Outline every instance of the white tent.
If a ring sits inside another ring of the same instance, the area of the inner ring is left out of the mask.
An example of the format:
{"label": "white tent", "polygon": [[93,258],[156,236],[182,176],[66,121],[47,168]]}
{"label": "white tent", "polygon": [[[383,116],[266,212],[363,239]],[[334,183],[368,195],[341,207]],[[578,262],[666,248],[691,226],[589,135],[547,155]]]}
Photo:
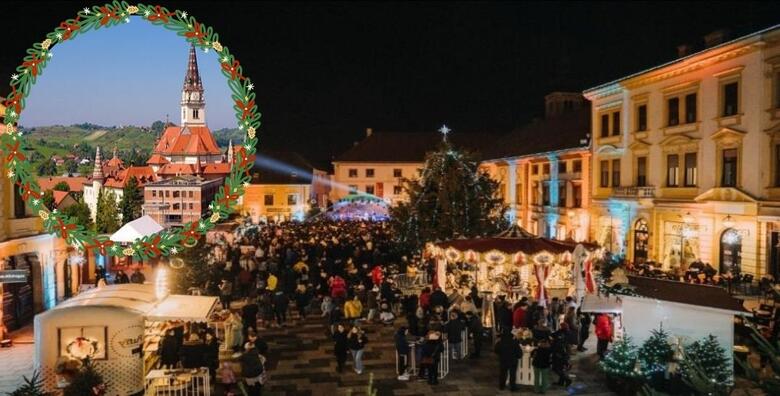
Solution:
{"label": "white tent", "polygon": [[160,225],[148,215],[145,215],[126,224],[113,234],[111,235],[110,240],[117,242],[132,242],[140,238],[157,233],[163,230],[163,227]]}
{"label": "white tent", "polygon": [[80,294],[36,316],[34,326],[35,339],[34,366],[44,374],[46,390],[55,390],[56,383],[55,369],[59,358],[74,358],[91,357],[98,371],[102,373],[108,382],[108,394],[135,394],[144,390],[143,376],[144,372],[143,347],[148,330],[144,321],[156,321],[179,320],[190,322],[206,322],[217,304],[217,297],[178,295],[169,295],[163,298],[157,298],[154,285],[121,284],[99,287]]}

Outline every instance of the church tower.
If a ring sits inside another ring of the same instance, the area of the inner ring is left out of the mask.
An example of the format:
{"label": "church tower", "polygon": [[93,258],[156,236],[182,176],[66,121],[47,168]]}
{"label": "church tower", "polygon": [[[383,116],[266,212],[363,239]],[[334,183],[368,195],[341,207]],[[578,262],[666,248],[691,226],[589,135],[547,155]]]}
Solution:
{"label": "church tower", "polygon": [[194,45],[191,45],[189,52],[189,59],[182,92],[181,111],[181,127],[192,126],[205,126],[205,102],[203,85],[199,74],[195,49]]}

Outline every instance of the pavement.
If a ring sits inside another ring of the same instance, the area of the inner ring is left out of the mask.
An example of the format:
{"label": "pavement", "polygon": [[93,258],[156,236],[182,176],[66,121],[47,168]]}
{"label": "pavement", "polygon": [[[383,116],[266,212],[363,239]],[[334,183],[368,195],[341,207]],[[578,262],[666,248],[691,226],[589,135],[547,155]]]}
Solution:
{"label": "pavement", "polygon": [[[373,375],[373,386],[379,396],[390,395],[403,395],[407,396],[443,394],[459,396],[483,396],[511,394],[507,391],[499,391],[497,386],[498,370],[497,359],[488,341],[484,342],[482,356],[478,359],[451,361],[449,374],[438,385],[432,386],[423,381],[398,381],[395,369],[395,356],[393,338],[395,327],[376,324],[363,326],[369,339],[364,356],[365,371],[361,376],[353,372],[350,359],[343,374],[337,373],[332,341],[326,329],[326,321],[317,315],[311,315],[305,320],[300,320],[295,312],[287,327],[261,330],[260,335],[269,345],[267,368],[270,377],[263,391],[264,395],[306,396],[323,395],[365,395],[369,380]],[[12,348],[0,349],[0,363],[4,369],[0,373],[0,395],[10,392],[23,383],[23,377],[32,375],[33,346],[32,325],[11,334],[15,342]],[[612,395],[603,383],[603,375],[598,371],[595,353],[595,337],[590,337],[588,345],[590,350],[572,357],[574,385],[568,389],[552,385],[548,391],[547,395]],[[531,386],[521,386],[521,391],[512,394],[534,394]],[[213,395],[221,396],[226,393],[220,386]],[[401,325],[404,320],[399,320],[396,325]]]}
{"label": "pavement", "polygon": [[14,341],[14,345],[9,348],[0,348],[0,376],[0,395],[4,395],[11,392],[24,383],[24,376],[31,377],[33,372],[33,359],[34,349],[33,328],[31,324],[14,332],[10,333],[9,337]]}

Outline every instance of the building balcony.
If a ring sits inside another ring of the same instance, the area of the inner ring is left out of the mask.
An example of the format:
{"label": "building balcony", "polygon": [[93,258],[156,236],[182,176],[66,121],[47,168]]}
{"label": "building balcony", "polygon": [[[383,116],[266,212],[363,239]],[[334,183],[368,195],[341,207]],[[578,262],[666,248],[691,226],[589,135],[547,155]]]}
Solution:
{"label": "building balcony", "polygon": [[636,199],[649,198],[654,198],[655,194],[655,187],[651,186],[644,186],[640,187],[634,186],[623,186],[619,187],[612,187],[612,196],[620,198],[632,198]]}

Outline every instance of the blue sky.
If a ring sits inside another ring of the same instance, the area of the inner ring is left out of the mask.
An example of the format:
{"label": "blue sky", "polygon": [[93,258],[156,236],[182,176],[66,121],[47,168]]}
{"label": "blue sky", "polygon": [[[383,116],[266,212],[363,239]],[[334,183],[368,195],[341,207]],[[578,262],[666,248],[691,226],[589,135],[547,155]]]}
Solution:
{"label": "blue sky", "polygon": [[[189,43],[171,31],[151,24],[139,18],[131,18],[130,22],[120,26],[88,32],[52,48],[53,57],[32,88],[19,124],[27,127],[88,122],[103,125],[129,125],[148,126],[156,120],[164,120],[167,113],[173,123],[180,123],[180,96],[187,64]],[[206,121],[212,130],[236,126],[230,95],[225,78],[221,73],[216,52],[197,50],[198,63],[205,90],[206,104]]]}

